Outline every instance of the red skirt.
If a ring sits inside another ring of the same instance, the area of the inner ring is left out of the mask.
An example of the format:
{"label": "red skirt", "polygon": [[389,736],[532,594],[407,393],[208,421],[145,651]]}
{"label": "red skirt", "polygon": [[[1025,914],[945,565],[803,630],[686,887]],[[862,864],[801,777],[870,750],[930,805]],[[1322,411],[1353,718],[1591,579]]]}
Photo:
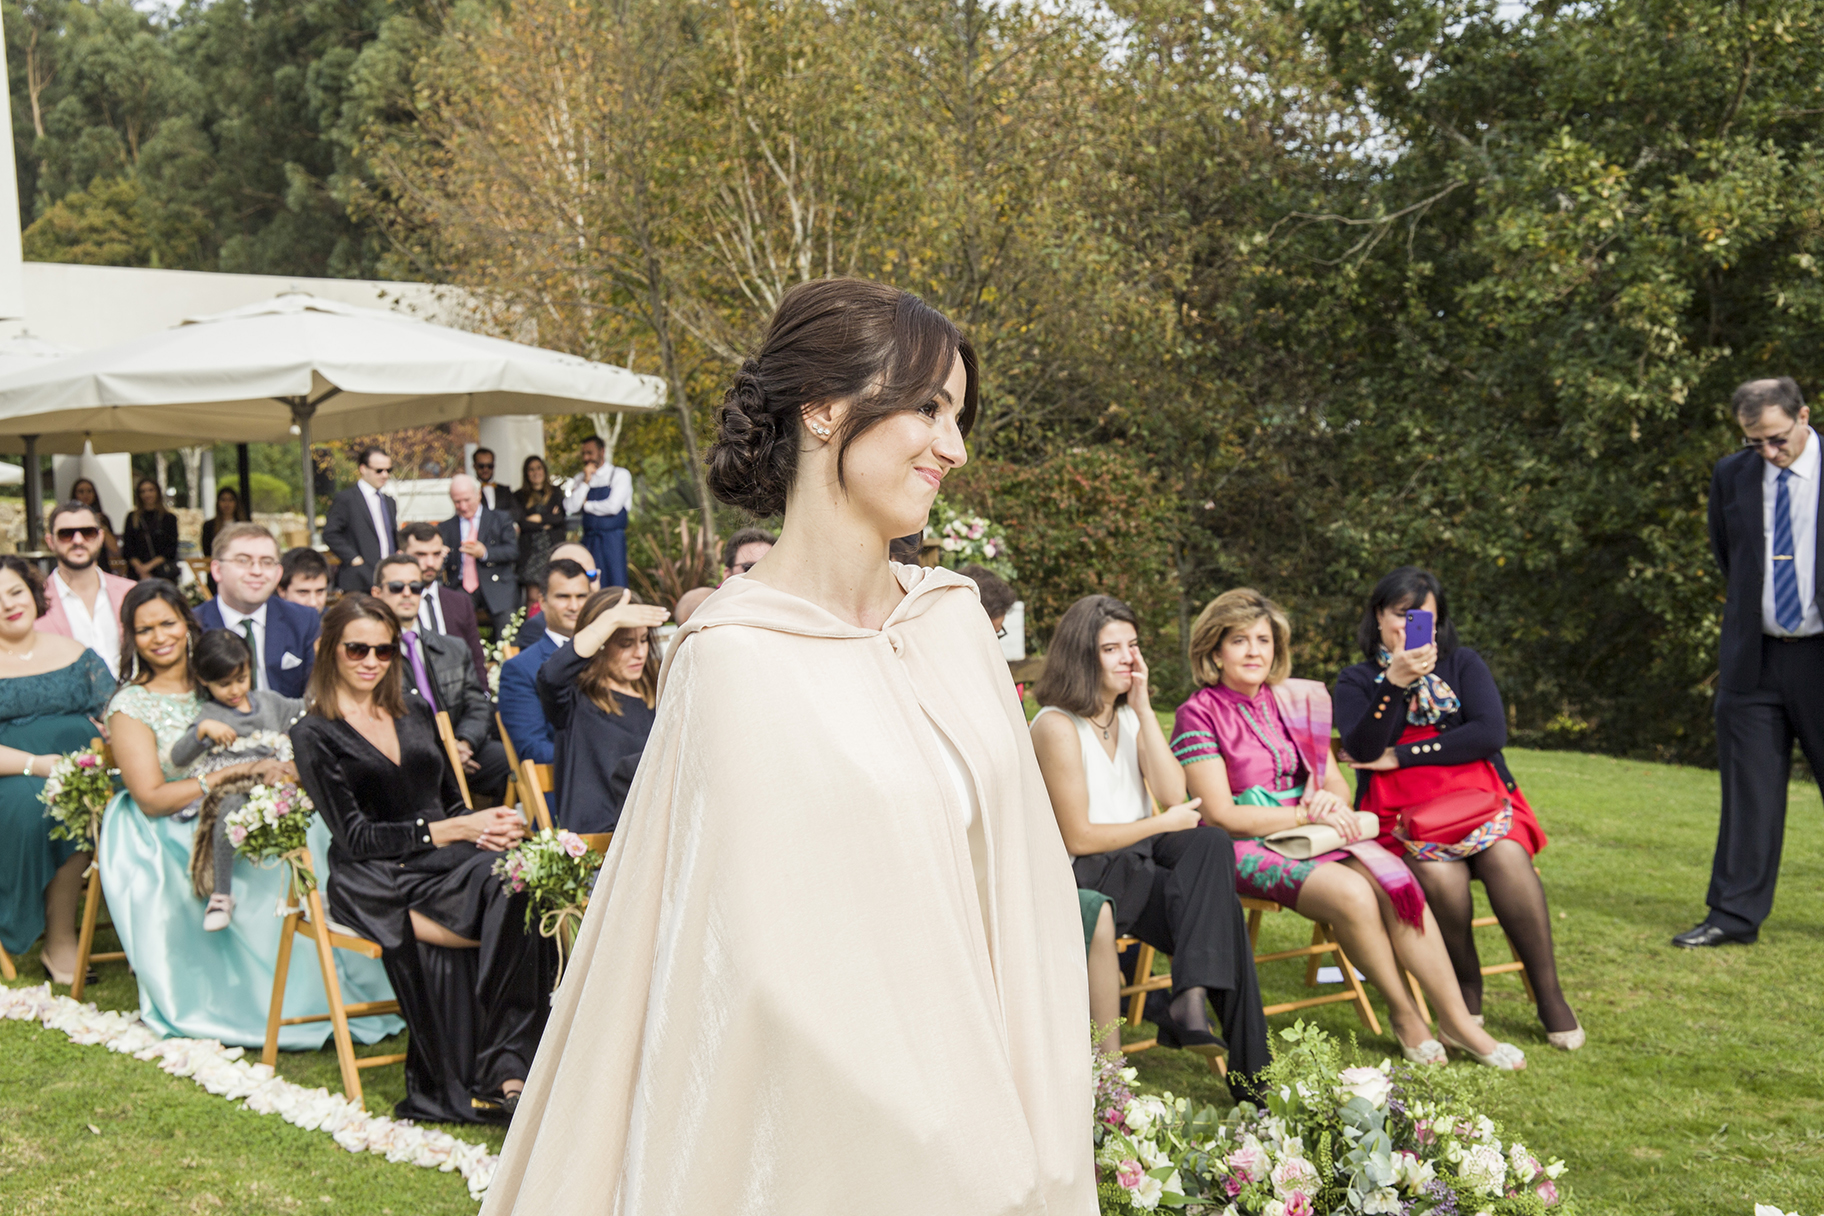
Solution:
{"label": "red skirt", "polygon": [[[1406,857],[1404,848],[1392,834],[1402,810],[1450,793],[1471,789],[1488,791],[1512,799],[1512,822],[1506,838],[1517,842],[1534,856],[1549,842],[1520,789],[1508,790],[1492,763],[1486,759],[1455,766],[1423,765],[1373,772],[1361,809],[1375,813],[1381,826],[1377,842],[1399,856]],[[1440,734],[1434,726],[1406,725],[1398,741],[1402,745],[1426,741]]]}

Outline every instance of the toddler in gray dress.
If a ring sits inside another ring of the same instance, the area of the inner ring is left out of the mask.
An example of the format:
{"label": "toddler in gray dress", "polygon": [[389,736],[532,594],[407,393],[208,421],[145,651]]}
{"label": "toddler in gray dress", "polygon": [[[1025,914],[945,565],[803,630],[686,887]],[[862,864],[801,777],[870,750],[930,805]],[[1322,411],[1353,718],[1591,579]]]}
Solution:
{"label": "toddler in gray dress", "polygon": [[[252,654],[244,638],[228,629],[207,630],[197,642],[190,668],[209,695],[196,719],[171,748],[172,763],[188,767],[192,777],[247,761],[271,758],[289,763],[292,754],[286,732],[304,714],[305,702],[252,687]],[[226,793],[215,799],[199,798],[196,808],[208,804],[209,812],[198,825],[192,876],[200,895],[208,894],[203,927],[210,932],[227,928],[233,913],[232,874],[235,851],[227,836],[227,816],[245,802],[244,793]],[[187,807],[181,814],[195,814],[195,807]]]}

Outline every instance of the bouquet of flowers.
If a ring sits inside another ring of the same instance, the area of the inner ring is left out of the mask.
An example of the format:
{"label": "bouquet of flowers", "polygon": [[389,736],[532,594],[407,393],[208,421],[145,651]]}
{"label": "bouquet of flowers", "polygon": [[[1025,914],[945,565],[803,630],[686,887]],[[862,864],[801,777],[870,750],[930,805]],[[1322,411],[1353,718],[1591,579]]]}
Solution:
{"label": "bouquet of flowers", "polygon": [[956,569],[969,564],[978,564],[1009,581],[1016,577],[1014,567],[1009,559],[1007,543],[1000,534],[997,525],[983,517],[959,511],[940,496],[934,506],[935,530],[940,542],[940,562],[947,568]]}
{"label": "bouquet of flowers", "polygon": [[304,862],[307,834],[316,807],[299,785],[287,782],[277,785],[256,784],[245,793],[242,805],[224,815],[227,836],[238,854],[262,866],[279,860],[291,866],[295,891],[308,891],[315,886],[314,872]]}
{"label": "bouquet of flowers", "polygon": [[504,628],[496,629],[494,641],[483,644],[484,653],[490,665],[497,666],[506,660],[506,648],[512,645],[526,619],[526,608],[522,606],[513,611]]}
{"label": "bouquet of flowers", "polygon": [[581,837],[568,831],[545,829],[514,846],[495,862],[492,870],[510,893],[529,892],[526,923],[529,929],[537,917],[540,935],[556,939],[559,953],[557,980],[561,981],[564,960],[578,928],[597,873],[603,860]]}
{"label": "bouquet of flowers", "polygon": [[39,795],[46,808],[46,816],[55,822],[48,835],[53,839],[65,839],[77,842],[82,851],[93,852],[102,814],[115,789],[114,780],[119,770],[108,768],[93,749],[85,749],[59,756]]}
{"label": "bouquet of flowers", "polygon": [[1401,1216],[1544,1216],[1548,1209],[1571,1216],[1575,1207],[1557,1185],[1565,1163],[1543,1163],[1518,1142],[1503,1143],[1498,1127],[1459,1096],[1459,1082],[1442,1070],[1421,1071],[1384,1061],[1377,1067],[1341,1067],[1337,1043],[1302,1022],[1279,1032],[1284,1045],[1264,1077],[1266,1108],[1244,1103],[1225,1116],[1170,1095],[1133,1095],[1133,1072],[1112,1061],[1098,1064],[1095,1133],[1101,1209],[1105,1214],[1173,1207],[1210,1216],[1331,1216],[1386,1213]]}

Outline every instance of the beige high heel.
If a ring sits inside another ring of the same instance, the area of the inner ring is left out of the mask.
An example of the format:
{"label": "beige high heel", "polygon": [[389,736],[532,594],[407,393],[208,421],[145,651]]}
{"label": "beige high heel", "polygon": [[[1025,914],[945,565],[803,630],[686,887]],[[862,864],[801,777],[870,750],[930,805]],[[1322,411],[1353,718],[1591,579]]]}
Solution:
{"label": "beige high heel", "polygon": [[1551,1046],[1566,1051],[1576,1051],[1585,1045],[1586,1039],[1584,1028],[1580,1024],[1572,1030],[1565,1032],[1547,1032],[1546,1039]]}
{"label": "beige high heel", "polygon": [[1463,1052],[1483,1065],[1503,1071],[1522,1071],[1526,1066],[1524,1053],[1515,1045],[1499,1041],[1494,1051],[1485,1055],[1477,1052],[1455,1038],[1440,1026],[1438,1036],[1445,1045]]}

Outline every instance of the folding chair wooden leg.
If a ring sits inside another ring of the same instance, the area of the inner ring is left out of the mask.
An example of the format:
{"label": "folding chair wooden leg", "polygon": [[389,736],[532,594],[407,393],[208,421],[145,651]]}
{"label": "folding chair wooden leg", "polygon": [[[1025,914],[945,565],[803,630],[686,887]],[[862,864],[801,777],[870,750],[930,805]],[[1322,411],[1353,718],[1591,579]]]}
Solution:
{"label": "folding chair wooden leg", "polygon": [[1356,978],[1354,968],[1328,923],[1313,921],[1311,945],[1289,950],[1260,953],[1258,947],[1259,930],[1264,913],[1282,911],[1280,904],[1245,896],[1241,902],[1249,914],[1249,937],[1256,964],[1299,958],[1306,959],[1306,979],[1308,987],[1316,987],[1317,972],[1322,956],[1331,955],[1341,970],[1345,991],[1265,1006],[1263,1012],[1269,1016],[1328,1004],[1349,1003],[1354,1005],[1359,1017],[1372,1034],[1381,1034],[1381,1026],[1360,980]]}
{"label": "folding chair wooden leg", "polygon": [[0,945],[0,976],[8,980],[13,980],[17,978],[17,971],[12,958],[2,945]]}
{"label": "folding chair wooden leg", "polygon": [[[1131,937],[1117,940],[1117,951],[1132,946],[1138,947],[1133,983],[1120,989],[1120,995],[1127,998],[1126,1022],[1131,1027],[1138,1027],[1143,1019],[1146,993],[1153,991],[1171,989],[1170,975],[1156,976],[1152,973],[1157,957],[1156,949]],[[1148,1050],[1158,1045],[1156,1038],[1122,1044],[1122,1054],[1132,1054]],[[1208,1056],[1208,1066],[1213,1074],[1226,1078],[1226,1059],[1221,1056]]]}
{"label": "folding chair wooden leg", "polygon": [[[1486,976],[1517,972],[1529,1002],[1537,1004],[1537,998],[1524,963],[1522,962],[1511,938],[1502,932],[1510,954],[1511,962],[1503,964],[1496,964],[1480,967],[1481,975]],[[1498,918],[1492,915],[1473,919],[1471,923],[1471,928],[1494,927],[1499,925]]]}
{"label": "folding chair wooden leg", "polygon": [[436,725],[449,762],[454,772],[464,806],[470,810],[474,808],[464,769],[450,717],[446,710],[437,710],[435,716]]}
{"label": "folding chair wooden leg", "polygon": [[1405,975],[1410,991],[1422,1020],[1428,1025],[1433,1024],[1433,1019],[1429,1011],[1420,983],[1413,974],[1407,971]]}
{"label": "folding chair wooden leg", "polygon": [[78,953],[71,989],[72,1000],[81,1001],[85,990],[87,973],[92,963],[127,960],[124,951],[94,952],[93,942],[103,896],[98,858],[92,862],[88,876],[78,946]]}

